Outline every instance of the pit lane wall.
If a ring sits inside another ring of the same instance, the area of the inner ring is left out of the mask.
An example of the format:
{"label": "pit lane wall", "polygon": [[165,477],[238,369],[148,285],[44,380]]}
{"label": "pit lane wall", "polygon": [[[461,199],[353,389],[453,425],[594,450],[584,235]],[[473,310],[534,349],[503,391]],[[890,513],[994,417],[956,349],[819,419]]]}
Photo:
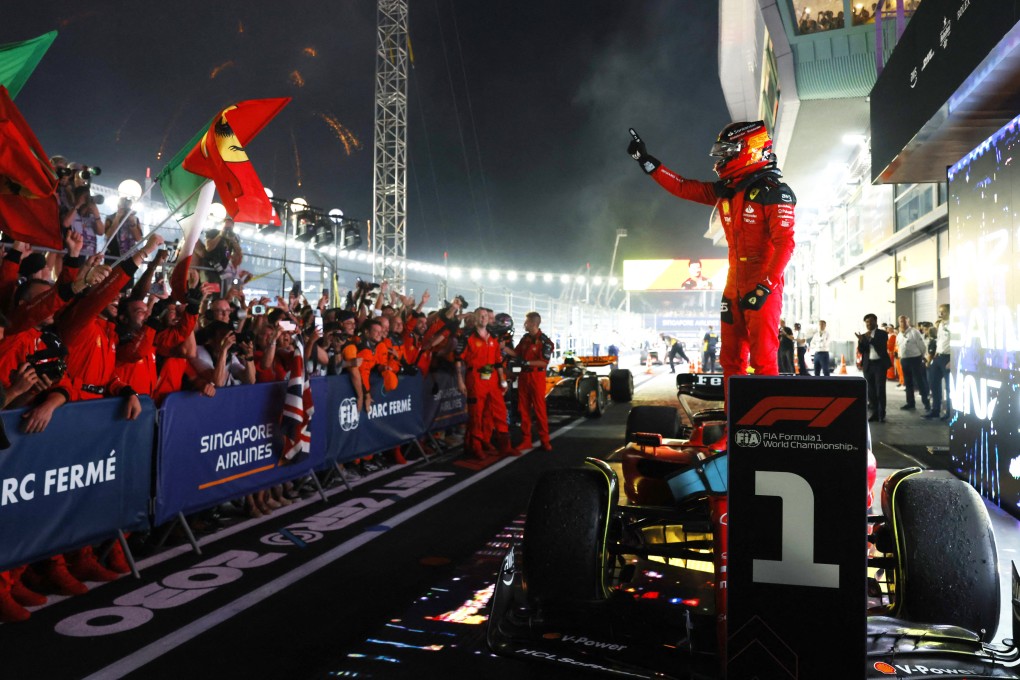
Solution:
{"label": "pit lane wall", "polygon": [[437,373],[402,377],[397,388],[385,394],[374,384],[372,409],[359,412],[349,376],[312,378],[313,409],[309,455],[295,462],[280,465],[283,438],[280,426],[286,384],[282,382],[220,389],[212,399],[193,393],[171,394],[158,411],[148,398],[142,398],[143,412],[134,422],[122,419],[123,400],[108,399],[68,404],[56,410],[45,432],[27,435],[20,431],[24,409],[0,412],[11,446],[0,453],[0,571],[112,537],[118,530],[133,531],[153,528],[183,514],[196,512],[338,463],[384,451],[466,421],[466,403],[451,374]]}

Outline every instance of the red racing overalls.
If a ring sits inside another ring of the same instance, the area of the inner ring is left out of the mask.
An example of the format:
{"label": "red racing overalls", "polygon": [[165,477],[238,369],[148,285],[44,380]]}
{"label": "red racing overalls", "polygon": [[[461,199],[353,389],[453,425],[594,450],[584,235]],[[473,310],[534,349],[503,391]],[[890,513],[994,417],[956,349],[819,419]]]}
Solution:
{"label": "red racing overalls", "polygon": [[529,446],[532,440],[531,415],[534,410],[538,437],[543,444],[549,443],[549,431],[545,400],[546,390],[546,367],[554,352],[554,345],[550,338],[540,331],[536,337],[526,333],[518,344],[515,350],[518,358],[525,361],[544,361],[546,366],[524,366],[518,380],[518,406],[523,436],[523,446]]}
{"label": "red racing overalls", "polygon": [[[777,375],[778,323],[781,315],[784,280],[783,274],[794,248],[794,212],[796,198],[789,186],[782,183],[776,170],[764,170],[734,182],[704,182],[687,179],[660,165],[651,175],[663,188],[681,198],[717,207],[728,245],[729,270],[721,302],[721,337],[720,362],[725,376],[745,374],[748,364],[760,375]],[[740,300],[759,284],[767,285],[771,291],[760,310],[743,309]]]}
{"label": "red racing overalls", "polygon": [[498,371],[502,361],[502,355],[498,339],[491,336],[483,339],[476,332],[472,332],[466,339],[463,350],[458,357],[465,365],[465,382],[469,420],[468,435],[473,442],[488,441],[487,423],[499,434],[508,435],[507,414]]}

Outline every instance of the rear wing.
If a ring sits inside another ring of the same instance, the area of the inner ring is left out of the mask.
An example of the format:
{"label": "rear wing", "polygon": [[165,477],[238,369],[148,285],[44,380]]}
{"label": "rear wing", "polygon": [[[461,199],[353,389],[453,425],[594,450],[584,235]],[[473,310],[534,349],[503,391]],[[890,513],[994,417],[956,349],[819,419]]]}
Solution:
{"label": "rear wing", "polygon": [[618,362],[618,357],[613,355],[603,355],[599,356],[574,356],[575,360],[583,364],[587,367],[602,367],[617,364]]}
{"label": "rear wing", "polygon": [[707,401],[724,401],[724,376],[720,374],[677,374],[676,381],[678,399],[685,395]]}

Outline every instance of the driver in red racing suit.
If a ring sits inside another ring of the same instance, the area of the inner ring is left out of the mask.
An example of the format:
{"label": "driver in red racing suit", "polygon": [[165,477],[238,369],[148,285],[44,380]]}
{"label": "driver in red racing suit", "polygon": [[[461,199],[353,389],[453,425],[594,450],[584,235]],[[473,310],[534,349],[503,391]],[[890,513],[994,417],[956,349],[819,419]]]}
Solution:
{"label": "driver in red racing suit", "polygon": [[633,131],[628,153],[666,190],[681,198],[717,207],[729,248],[729,269],[721,303],[722,341],[720,361],[725,377],[745,374],[749,363],[757,375],[777,375],[778,324],[781,312],[784,281],[783,273],[794,249],[794,211],[796,199],[790,187],[781,181],[768,131],[763,121],[731,123],[722,130],[709,155],[719,158],[713,168],[721,180],[713,183],[687,179],[670,170],[648,154],[644,143]]}

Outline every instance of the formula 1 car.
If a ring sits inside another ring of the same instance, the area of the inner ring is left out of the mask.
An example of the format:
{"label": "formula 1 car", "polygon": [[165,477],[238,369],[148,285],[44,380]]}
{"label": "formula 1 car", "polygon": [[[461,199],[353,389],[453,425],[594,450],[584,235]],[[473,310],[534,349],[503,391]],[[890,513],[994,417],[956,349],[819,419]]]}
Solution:
{"label": "formula 1 car", "polygon": [[[634,389],[633,377],[630,370],[617,368],[617,356],[567,356],[562,364],[548,368],[546,379],[546,408],[548,414],[571,415],[583,414],[587,418],[601,417],[610,397],[615,402],[625,403],[632,401]],[[609,375],[600,375],[591,369],[610,366]]]}
{"label": "formula 1 car", "polygon": [[[583,467],[550,471],[537,482],[528,507],[522,544],[506,553],[495,587],[487,634],[488,647],[498,654],[628,677],[703,679],[726,676],[725,659],[719,647],[726,633],[719,589],[727,580],[719,558],[726,545],[727,461],[724,410],[718,407],[695,411],[687,402],[694,399],[722,400],[722,376],[680,376],[677,387],[686,422],[670,407],[635,407],[628,418],[627,444],[612,456],[623,463],[628,503],[620,501],[618,476],[607,462],[589,457]],[[973,488],[961,481],[911,468],[893,473],[882,485],[881,514],[869,517],[869,566],[865,669],[831,677],[911,677],[927,675],[964,675],[969,678],[1020,678],[1020,654],[1012,639],[993,644],[1001,608],[996,549],[986,508]],[[1012,568],[1013,636],[1020,636],[1020,574]],[[806,632],[811,628],[811,612],[804,612]]]}

